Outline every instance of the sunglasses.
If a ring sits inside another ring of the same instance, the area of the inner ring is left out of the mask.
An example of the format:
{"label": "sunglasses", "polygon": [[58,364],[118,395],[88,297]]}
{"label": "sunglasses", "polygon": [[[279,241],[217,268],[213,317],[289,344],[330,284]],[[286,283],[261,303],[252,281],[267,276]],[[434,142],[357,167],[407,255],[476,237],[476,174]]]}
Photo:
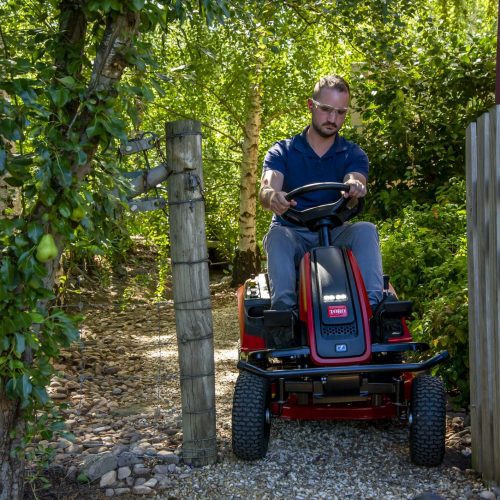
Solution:
{"label": "sunglasses", "polygon": [[316,109],[318,109],[322,112],[329,114],[333,113],[334,112],[339,116],[343,116],[347,113],[348,109],[349,108],[338,108],[325,104],[319,102],[314,100],[315,99],[311,99],[311,101]]}

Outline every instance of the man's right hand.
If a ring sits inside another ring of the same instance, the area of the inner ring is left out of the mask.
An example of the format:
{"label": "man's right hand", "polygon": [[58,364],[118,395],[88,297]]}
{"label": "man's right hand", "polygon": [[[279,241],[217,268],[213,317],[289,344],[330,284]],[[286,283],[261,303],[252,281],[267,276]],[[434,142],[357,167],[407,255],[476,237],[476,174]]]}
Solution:
{"label": "man's right hand", "polygon": [[284,177],[282,173],[271,170],[267,170],[263,172],[259,194],[259,200],[264,208],[271,211],[277,215],[281,215],[285,212],[292,206],[296,206],[295,200],[287,201],[285,197],[287,192],[282,191]]}
{"label": "man's right hand", "polygon": [[294,200],[287,201],[285,197],[287,192],[281,191],[273,191],[270,195],[270,210],[277,215],[281,215],[287,211],[290,207],[296,206],[296,201]]}

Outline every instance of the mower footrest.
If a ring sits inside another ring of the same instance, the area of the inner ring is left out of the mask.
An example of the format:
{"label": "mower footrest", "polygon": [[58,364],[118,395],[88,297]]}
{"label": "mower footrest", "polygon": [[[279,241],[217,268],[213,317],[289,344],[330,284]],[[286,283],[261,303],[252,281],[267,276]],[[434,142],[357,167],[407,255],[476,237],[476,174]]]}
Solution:
{"label": "mower footrest", "polygon": [[264,324],[265,327],[285,327],[292,328],[294,323],[294,316],[293,311],[281,310],[263,310]]}
{"label": "mower footrest", "polygon": [[394,318],[409,317],[412,312],[412,301],[386,301],[381,304],[381,309],[377,312],[385,317]]}

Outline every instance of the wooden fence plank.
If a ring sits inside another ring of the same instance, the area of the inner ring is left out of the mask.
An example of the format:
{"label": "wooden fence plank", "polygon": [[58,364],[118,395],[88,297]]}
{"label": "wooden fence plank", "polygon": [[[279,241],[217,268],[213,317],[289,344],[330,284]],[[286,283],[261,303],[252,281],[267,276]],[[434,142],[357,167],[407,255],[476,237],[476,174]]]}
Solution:
{"label": "wooden fence plank", "polygon": [[489,354],[491,359],[492,401],[492,434],[493,438],[492,445],[493,458],[492,463],[493,474],[489,479],[500,481],[500,293],[499,289],[500,283],[500,106],[495,106],[490,112],[490,197],[489,201],[490,219],[490,247],[491,267],[490,271],[491,281],[491,294],[492,308],[490,312],[492,324],[492,335],[491,342],[492,348]]}
{"label": "wooden fence plank", "polygon": [[[492,303],[490,294],[492,277],[489,271],[491,264],[490,246],[489,242],[490,236],[490,216],[489,205],[491,177],[490,156],[490,115],[486,112],[478,120],[478,188],[477,194],[481,208],[478,212],[478,230],[480,261],[480,328],[479,332],[480,338],[480,388],[481,394],[480,398],[481,412],[481,454],[491,449],[493,438],[492,408],[493,404],[491,351],[492,345],[492,324],[491,319]],[[485,476],[491,477],[493,468],[492,459],[486,460],[483,454],[482,465],[482,471]]]}
{"label": "wooden fence plank", "polygon": [[480,371],[479,352],[480,354],[479,321],[480,302],[479,291],[479,253],[477,231],[478,233],[477,220],[477,171],[478,167],[477,146],[477,125],[474,121],[468,127],[466,133],[466,168],[467,190],[467,231],[468,253],[469,333],[469,362],[470,396],[471,428],[473,458],[473,467],[478,471],[482,470],[481,449],[477,444],[481,443],[480,422],[480,396],[479,391]]}

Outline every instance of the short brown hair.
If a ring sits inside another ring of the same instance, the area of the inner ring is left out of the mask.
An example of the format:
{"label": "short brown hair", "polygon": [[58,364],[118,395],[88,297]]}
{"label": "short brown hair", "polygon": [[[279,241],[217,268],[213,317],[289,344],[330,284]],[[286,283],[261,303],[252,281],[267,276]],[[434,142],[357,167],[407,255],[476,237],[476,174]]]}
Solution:
{"label": "short brown hair", "polygon": [[323,88],[331,88],[336,90],[340,92],[346,92],[350,95],[350,89],[348,84],[342,77],[335,75],[328,75],[321,78],[316,84],[313,91],[313,98],[316,99],[318,98],[320,93]]}

